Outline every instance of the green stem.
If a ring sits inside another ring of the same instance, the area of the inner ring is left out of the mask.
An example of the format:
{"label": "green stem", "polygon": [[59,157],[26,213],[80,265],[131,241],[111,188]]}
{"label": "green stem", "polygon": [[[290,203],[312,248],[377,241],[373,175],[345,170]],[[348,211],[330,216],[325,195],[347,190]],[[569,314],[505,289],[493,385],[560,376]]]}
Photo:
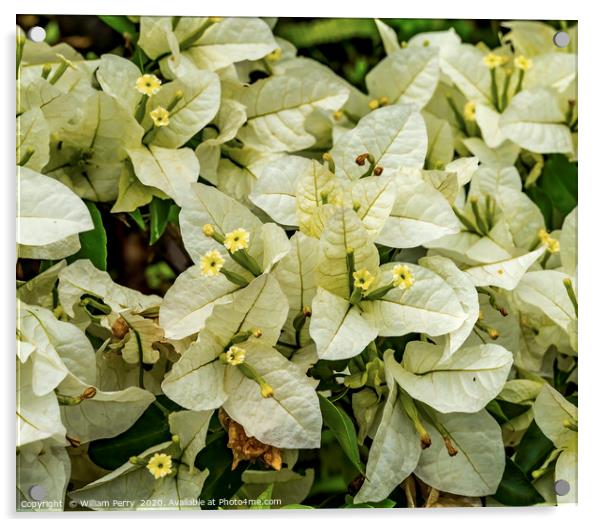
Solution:
{"label": "green stem", "polygon": [[156,399],[153,401],[153,405],[155,406],[162,412],[165,417],[168,417],[172,412],[170,411]]}
{"label": "green stem", "polygon": [[516,90],[514,95],[518,94],[522,89],[522,85],[525,73],[525,71],[523,70],[519,70],[519,76]]}
{"label": "green stem", "polygon": [[443,440],[447,450],[450,457],[457,455],[458,451],[454,446],[451,436],[444,426],[440,423],[435,414],[433,410],[427,405],[419,401],[416,401],[416,405],[420,408],[421,412],[425,415],[430,423],[434,426],[437,431],[441,436]]}
{"label": "green stem", "polygon": [[350,303],[353,305],[357,305],[362,299],[362,295],[363,291],[362,289],[358,287],[354,287],[354,288],[350,297]]}
{"label": "green stem", "polygon": [[354,251],[351,249],[346,252],[346,261],[348,276],[348,287],[350,297],[353,293],[354,287],[354,280],[353,275],[355,271]]}
{"label": "green stem", "polygon": [[461,212],[459,210],[454,204],[452,206],[453,211],[458,219],[464,226],[468,231],[472,233],[479,234],[478,230],[468,218]]}
{"label": "green stem", "polygon": [[458,126],[463,133],[468,136],[467,126],[462,114],[461,114],[451,96],[447,96],[446,99],[452,111],[457,122]]}
{"label": "green stem", "polygon": [[229,254],[233,260],[253,274],[256,277],[262,275],[262,270],[258,263],[256,262],[254,258],[249,255],[245,248],[240,250]]}
{"label": "green stem", "polygon": [[104,315],[109,315],[112,311],[112,309],[102,301],[99,301],[91,297],[87,297],[81,300],[80,305],[85,308],[85,307],[90,306],[95,309],[99,311]]}
{"label": "green stem", "polygon": [[136,109],[135,118],[138,123],[142,123],[143,120],[146,113],[146,108],[149,97],[147,94],[143,94],[142,98],[140,100]]}
{"label": "green stem", "polygon": [[234,272],[228,270],[223,267],[220,271],[221,275],[222,274],[232,283],[239,286],[244,287],[250,283],[244,277]]}
{"label": "green stem", "polygon": [[396,287],[392,283],[381,287],[374,290],[369,294],[364,297],[364,300],[376,300],[380,299],[386,295],[390,291]]}
{"label": "green stem", "polygon": [[495,109],[499,112],[500,111],[498,90],[496,72],[496,68],[490,68],[491,84],[491,94]]}
{"label": "green stem", "polygon": [[67,63],[63,61],[58,67],[53,76],[49,79],[49,83],[53,85],[60,79],[67,69],[68,68],[68,64]]}
{"label": "green stem", "polygon": [[26,149],[18,163],[19,166],[25,166],[30,159],[34,155],[35,151],[33,148],[30,147],[26,148]]}
{"label": "green stem", "polygon": [[576,295],[573,286],[571,278],[566,278],[562,280],[570,300],[573,306],[575,311],[575,315],[578,316],[578,303]]}
{"label": "green stem", "polygon": [[510,70],[509,74],[508,71],[506,74],[502,96],[501,104],[501,108],[502,112],[507,106],[508,102],[508,94],[510,82],[512,76],[512,72]]}
{"label": "green stem", "polygon": [[400,389],[399,396],[400,401],[404,410],[412,422],[420,438],[422,450],[428,448],[432,442],[431,438],[420,419],[414,400],[404,391]]}
{"label": "green stem", "polygon": [[55,392],[58,404],[61,406],[73,406],[81,404],[83,400],[81,397],[77,397],[71,396],[66,395]]}
{"label": "green stem", "polygon": [[211,25],[211,23],[208,17],[205,22],[193,33],[183,41],[180,44],[180,50],[183,51],[188,48],[192,46],[203,34],[207,28]]}
{"label": "green stem", "polygon": [[487,234],[489,230],[487,226],[480,213],[478,205],[478,200],[474,197],[470,199],[472,211],[474,215],[480,234],[485,235]]}
{"label": "green stem", "polygon": [[531,473],[533,479],[538,479],[547,473],[550,468],[552,463],[556,460],[562,451],[562,449],[555,449],[550,453],[548,457],[543,464],[539,469],[535,470]]}
{"label": "green stem", "polygon": [[20,77],[19,76],[19,70],[22,59],[24,47],[26,41],[26,37],[23,33],[19,32],[17,35],[17,39],[16,43],[17,47],[16,52],[16,78]]}
{"label": "green stem", "polygon": [[45,64],[43,67],[41,75],[41,78],[46,79],[47,79],[52,69],[52,66],[49,64]]}

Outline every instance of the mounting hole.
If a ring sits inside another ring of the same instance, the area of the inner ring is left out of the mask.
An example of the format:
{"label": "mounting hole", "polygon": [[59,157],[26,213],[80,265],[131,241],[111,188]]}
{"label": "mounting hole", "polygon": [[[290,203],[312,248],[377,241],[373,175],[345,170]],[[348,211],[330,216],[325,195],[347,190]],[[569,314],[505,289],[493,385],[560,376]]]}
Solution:
{"label": "mounting hole", "polygon": [[43,500],[46,494],[45,490],[41,485],[37,485],[37,484],[32,486],[29,490],[29,496],[35,501],[39,501]]}
{"label": "mounting hole", "polygon": [[570,37],[568,33],[564,31],[557,31],[553,37],[553,41],[556,46],[561,48],[565,48],[569,45],[570,41]]}
{"label": "mounting hole", "polygon": [[28,36],[32,41],[37,42],[42,42],[45,40],[46,36],[46,32],[44,28],[39,26],[33,26],[28,32]]}
{"label": "mounting hole", "polygon": [[558,496],[563,496],[567,495],[570,491],[570,484],[565,480],[560,479],[555,482],[554,487],[555,491]]}

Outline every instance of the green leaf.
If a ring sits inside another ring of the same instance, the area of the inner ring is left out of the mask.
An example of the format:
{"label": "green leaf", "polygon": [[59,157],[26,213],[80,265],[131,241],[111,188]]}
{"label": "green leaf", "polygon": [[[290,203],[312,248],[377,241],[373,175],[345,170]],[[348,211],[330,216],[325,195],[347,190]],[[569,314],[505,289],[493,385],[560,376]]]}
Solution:
{"label": "green leaf", "polygon": [[146,231],[146,227],[147,228],[139,208],[131,212],[128,212],[128,215],[131,217],[141,230]]}
{"label": "green leaf", "polygon": [[549,197],[555,208],[565,215],[571,212],[577,204],[578,184],[578,171],[577,164],[569,162],[567,156],[556,154],[549,157],[544,166],[542,175],[539,181],[542,189]]}
{"label": "green leaf", "polygon": [[498,423],[502,424],[508,422],[509,418],[505,414],[498,401],[494,399],[487,404],[485,408],[489,413],[491,415],[495,418]]}
{"label": "green leaf", "polygon": [[123,35],[127,33],[131,36],[137,35],[136,26],[125,16],[114,16],[100,15],[99,17],[103,22],[114,30]]}
{"label": "green leaf", "polygon": [[[115,470],[126,462],[132,456],[137,455],[149,448],[160,443],[170,440],[171,436],[167,417],[157,405],[152,404],[134,424],[131,428],[114,438],[97,440],[90,443],[88,451],[89,457],[96,465],[108,470]],[[180,409],[180,407],[161,394],[157,399],[160,404],[172,411]]]}
{"label": "green leaf", "polygon": [[352,421],[346,413],[323,396],[319,394],[320,407],[325,424],[333,433],[349,459],[359,471],[363,474],[365,470],[363,464],[360,459],[356,431]]}
{"label": "green leaf", "polygon": [[274,487],[274,483],[272,483],[256,498],[259,503],[250,507],[250,509],[256,510],[257,509],[269,509],[272,507],[269,505],[264,505],[263,501],[271,500]]}
{"label": "green leaf", "polygon": [[531,424],[523,436],[520,443],[516,449],[515,463],[527,474],[541,466],[554,447],[553,443],[545,436],[534,419]]}
{"label": "green leaf", "polygon": [[242,478],[242,474],[247,468],[249,463],[245,461],[240,462],[234,471],[231,469],[232,457],[232,452],[227,446],[226,431],[220,430],[207,439],[206,447],[200,452],[196,459],[195,466],[201,470],[205,469],[209,469],[209,475],[205,483],[200,496],[200,500],[216,500],[216,506],[206,506],[207,509],[218,509],[217,504],[221,498],[227,499],[231,497],[236,493],[243,483]]}
{"label": "green leaf", "polygon": [[517,464],[509,458],[507,458],[504,473],[502,479],[494,497],[496,500],[505,505],[514,506],[525,506],[532,505],[543,502],[544,499],[535,488]]}
{"label": "green leaf", "polygon": [[162,236],[168,223],[171,204],[171,200],[162,200],[154,197],[149,206],[150,214],[150,245],[154,245]]}
{"label": "green leaf", "polygon": [[79,233],[79,238],[81,247],[79,251],[67,259],[69,264],[78,259],[89,259],[99,270],[106,271],[107,263],[107,237],[100,211],[94,203],[90,201],[84,201],[89,211],[93,222],[94,228],[91,230]]}
{"label": "green leaf", "polygon": [[547,230],[553,230],[554,215],[553,212],[553,205],[548,194],[539,187],[532,187],[524,190],[525,192],[538,207],[543,215]]}

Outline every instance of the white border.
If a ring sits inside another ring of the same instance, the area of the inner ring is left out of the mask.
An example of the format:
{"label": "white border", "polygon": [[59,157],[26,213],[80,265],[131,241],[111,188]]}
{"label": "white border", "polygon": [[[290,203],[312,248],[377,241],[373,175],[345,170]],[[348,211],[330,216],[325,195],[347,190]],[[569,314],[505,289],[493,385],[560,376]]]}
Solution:
{"label": "white border", "polygon": [[[167,2],[105,0],[101,2],[67,0],[51,3],[39,0],[26,0],[13,6],[2,5],[3,80],[0,84],[2,107],[2,142],[4,169],[0,177],[2,184],[4,249],[0,263],[2,271],[2,337],[4,344],[4,386],[9,390],[3,396],[4,448],[4,473],[10,476],[3,481],[2,500],[6,516],[27,521],[36,519],[52,525],[71,519],[92,524],[104,524],[108,519],[142,521],[153,525],[177,518],[210,524],[229,522],[247,526],[279,524],[300,525],[309,521],[329,524],[343,522],[347,525],[364,525],[368,522],[407,522],[421,526],[446,524],[481,525],[486,522],[488,526],[533,523],[552,525],[589,524],[589,517],[600,516],[596,506],[602,505],[600,488],[602,445],[600,374],[602,370],[602,320],[601,256],[602,196],[602,114],[600,105],[602,30],[602,17],[594,2],[582,0],[531,2],[524,0],[485,1],[469,0],[417,2],[382,2],[329,3],[324,0],[302,0],[298,2],[231,0],[218,4],[199,2],[184,5]],[[408,511],[396,510],[261,511],[183,513],[173,514],[149,513],[98,515],[72,513],[67,515],[43,515],[31,519],[14,511],[14,443],[14,365],[12,355],[14,323],[14,217],[15,212],[14,157],[14,33],[16,13],[48,13],[77,14],[130,14],[271,16],[449,18],[546,19],[579,19],[580,193],[579,199],[580,287],[581,320],[579,328],[579,340],[581,345],[580,398],[579,505],[551,508],[465,510],[457,509]],[[210,5],[211,13],[196,6]]]}

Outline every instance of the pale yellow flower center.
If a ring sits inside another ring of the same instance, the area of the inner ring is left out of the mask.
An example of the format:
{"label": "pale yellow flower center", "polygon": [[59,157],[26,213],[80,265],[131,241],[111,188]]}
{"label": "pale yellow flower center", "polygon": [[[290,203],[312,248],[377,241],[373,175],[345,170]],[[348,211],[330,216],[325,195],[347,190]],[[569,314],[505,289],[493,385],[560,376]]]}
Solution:
{"label": "pale yellow flower center", "polygon": [[506,62],[505,58],[500,55],[493,53],[489,53],[483,57],[483,63],[490,69],[494,69]]}
{"label": "pale yellow flower center", "polygon": [[353,273],[354,282],[354,286],[361,289],[365,291],[369,289],[371,285],[374,281],[374,277],[368,270],[362,269],[364,270],[359,270]]}
{"label": "pale yellow flower center", "polygon": [[203,255],[201,259],[201,274],[205,276],[217,276],[222,268],[225,260],[219,252],[218,250],[210,250]]}
{"label": "pale yellow flower center", "polygon": [[150,112],[150,116],[155,126],[160,127],[168,126],[169,122],[169,112],[164,108],[159,106]]}
{"label": "pale yellow flower center", "polygon": [[155,479],[159,479],[164,477],[168,475],[172,472],[172,460],[171,456],[163,453],[155,453],[150,459],[146,467],[147,467],[148,471],[153,475]]}
{"label": "pale yellow flower center", "polygon": [[473,101],[468,101],[464,106],[463,112],[465,120],[468,121],[472,122],[476,120],[476,103]]}
{"label": "pale yellow flower center", "polygon": [[224,240],[224,246],[232,253],[248,248],[249,244],[250,236],[249,232],[242,228],[240,228],[226,234]]}
{"label": "pale yellow flower center", "polygon": [[148,74],[144,74],[136,80],[136,87],[137,91],[141,93],[149,96],[157,94],[161,88],[161,80],[154,75]]}
{"label": "pale yellow flower center", "polygon": [[521,55],[522,56],[519,56],[514,59],[514,63],[515,67],[521,70],[525,71],[529,70],[532,66],[532,60],[526,57]]}
{"label": "pale yellow flower center", "polygon": [[226,352],[226,359],[227,363],[233,366],[237,366],[241,364],[245,361],[246,355],[246,350],[242,348],[235,346],[231,346]]}
{"label": "pale yellow flower center", "polygon": [[393,285],[401,289],[407,289],[411,287],[414,283],[414,279],[411,271],[408,266],[401,264],[394,266],[392,271],[393,277]]}
{"label": "pale yellow flower center", "polygon": [[538,236],[542,243],[546,246],[547,250],[551,253],[555,253],[559,252],[560,248],[560,242],[556,239],[551,237],[549,233],[545,229],[541,229],[538,233]]}

